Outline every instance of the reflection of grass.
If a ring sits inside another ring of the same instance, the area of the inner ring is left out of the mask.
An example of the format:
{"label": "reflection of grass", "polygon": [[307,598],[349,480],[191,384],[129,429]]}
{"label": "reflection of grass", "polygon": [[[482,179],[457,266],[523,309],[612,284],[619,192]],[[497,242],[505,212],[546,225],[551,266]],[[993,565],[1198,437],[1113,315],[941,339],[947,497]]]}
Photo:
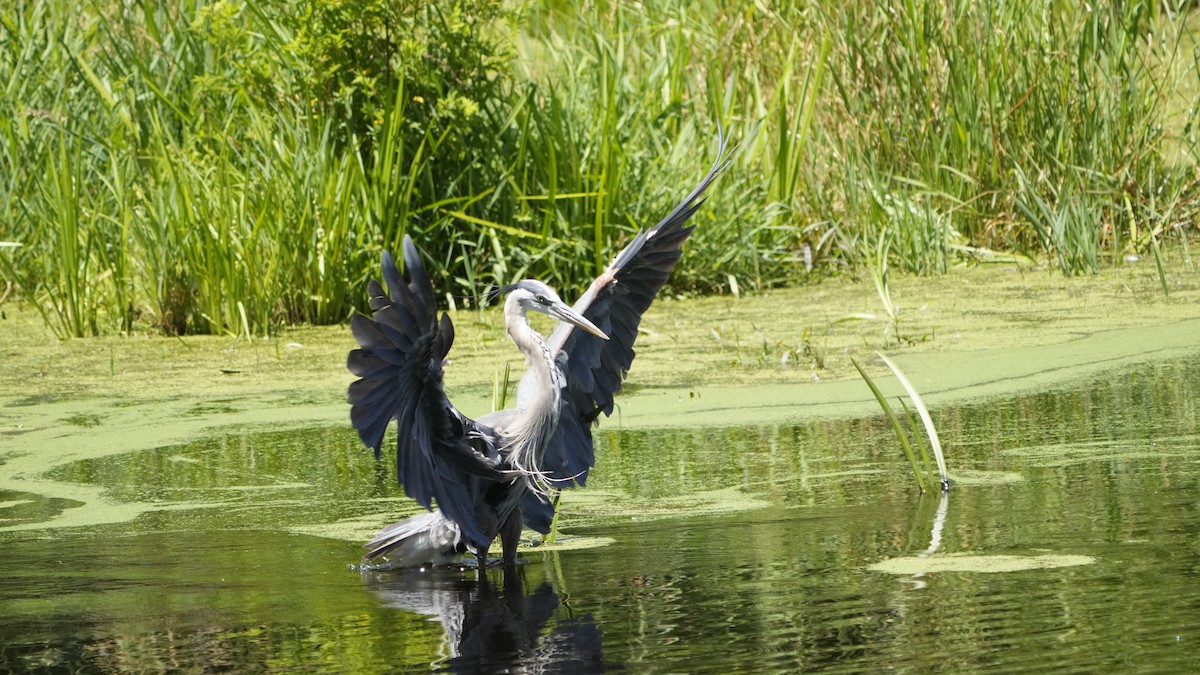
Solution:
{"label": "reflection of grass", "polygon": [[1152,447],[1138,440],[1076,442],[1059,444],[1018,447],[1003,450],[1004,454],[1019,459],[1025,466],[1043,468],[1063,467],[1100,461],[1129,461],[1141,459],[1163,459],[1171,457],[1190,457],[1199,438],[1191,434],[1168,438],[1159,438]]}

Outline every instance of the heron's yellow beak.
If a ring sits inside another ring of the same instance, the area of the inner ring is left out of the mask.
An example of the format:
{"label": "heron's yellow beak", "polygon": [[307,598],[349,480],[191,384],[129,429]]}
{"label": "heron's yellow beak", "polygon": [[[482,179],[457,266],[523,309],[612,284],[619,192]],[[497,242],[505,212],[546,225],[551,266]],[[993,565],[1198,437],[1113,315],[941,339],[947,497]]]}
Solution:
{"label": "heron's yellow beak", "polygon": [[553,305],[550,309],[549,314],[557,319],[574,325],[604,340],[609,340],[608,336],[594,324],[565,304],[560,303]]}

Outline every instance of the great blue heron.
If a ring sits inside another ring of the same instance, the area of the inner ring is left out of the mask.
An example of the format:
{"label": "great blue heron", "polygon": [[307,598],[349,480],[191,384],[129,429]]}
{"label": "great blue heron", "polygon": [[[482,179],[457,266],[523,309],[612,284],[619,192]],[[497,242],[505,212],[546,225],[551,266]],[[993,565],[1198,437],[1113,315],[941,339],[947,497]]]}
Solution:
{"label": "great blue heron", "polygon": [[[382,269],[390,295],[374,279],[367,286],[372,317],[354,315],[350,326],[360,347],[349,353],[348,369],[361,378],[350,385],[351,420],[363,443],[374,450],[378,460],[385,431],[392,419],[397,421],[397,477],[407,494],[429,510],[435,500],[439,510],[403,520],[383,529],[368,545],[367,561],[385,556],[398,567],[448,563],[470,550],[482,571],[491,542],[500,535],[505,566],[516,564],[516,549],[523,525],[547,534],[555,511],[543,487],[583,485],[594,460],[590,427],[600,414],[611,415],[614,397],[634,357],[633,347],[640,320],[681,256],[681,246],[695,226],[685,226],[723,166],[726,141],[720,134],[717,158],[700,184],[654,227],[641,231],[570,308],[545,283],[529,279],[508,286],[504,310],[506,330],[526,358],[527,370],[518,387],[517,407],[470,419],[449,403],[443,388],[443,363],[453,341],[453,325],[447,313],[438,319],[433,288],[416,248],[406,235],[403,246],[409,284],[405,284],[390,253],[382,254]],[[532,329],[526,317],[529,310],[547,314],[561,321],[547,340]]]}

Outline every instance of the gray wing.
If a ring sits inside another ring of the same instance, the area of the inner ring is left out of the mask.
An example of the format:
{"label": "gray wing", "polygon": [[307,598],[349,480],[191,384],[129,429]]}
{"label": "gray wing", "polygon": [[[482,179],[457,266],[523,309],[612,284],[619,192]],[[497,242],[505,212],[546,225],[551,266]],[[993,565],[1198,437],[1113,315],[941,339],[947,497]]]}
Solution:
{"label": "gray wing", "polygon": [[567,375],[558,429],[543,457],[543,469],[564,488],[574,483],[584,484],[587,472],[595,463],[590,426],[602,411],[607,416],[613,411],[613,400],[635,356],[633,347],[641,319],[682,255],[681,246],[695,228],[685,224],[703,202],[703,194],[727,165],[725,154],[727,139],[718,131],[719,147],[716,160],[703,180],[661,221],[652,228],[642,230],[593,283],[573,307],[611,338],[606,341],[566,323],[560,323],[551,336],[549,346]]}
{"label": "gray wing", "polygon": [[397,421],[397,478],[407,494],[428,509],[435,498],[439,509],[459,526],[470,543],[486,546],[490,539],[484,535],[474,513],[479,483],[471,477],[498,478],[494,461],[495,451],[485,441],[493,432],[463,415],[451,405],[444,392],[442,364],[453,342],[453,327],[448,314],[438,319],[432,286],[412,240],[406,235],[403,246],[410,283],[405,285],[390,253],[382,254],[382,271],[390,291],[390,297],[374,279],[367,285],[372,318],[356,314],[351,320],[351,329],[361,348],[350,351],[346,367],[360,378],[349,386],[350,418],[363,443],[374,450],[378,460],[384,435],[392,419]]}

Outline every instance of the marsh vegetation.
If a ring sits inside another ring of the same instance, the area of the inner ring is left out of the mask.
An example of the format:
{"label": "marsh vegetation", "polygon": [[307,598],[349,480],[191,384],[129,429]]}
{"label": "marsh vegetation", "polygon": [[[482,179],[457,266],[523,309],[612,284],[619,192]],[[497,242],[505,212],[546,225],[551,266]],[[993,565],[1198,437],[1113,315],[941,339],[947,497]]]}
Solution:
{"label": "marsh vegetation", "polygon": [[145,331],[262,335],[296,323],[339,323],[355,309],[381,248],[395,248],[406,231],[420,240],[449,305],[468,303],[489,283],[532,274],[573,295],[636,228],[659,217],[708,164],[716,120],[741,140],[735,164],[698,218],[699,229],[672,284],[677,292],[763,289],[847,273],[857,275],[936,274],[967,260],[1026,259],[1075,275],[1134,256],[1184,255],[1196,215],[1196,23],[1187,3],[955,3],[933,0],[886,4],[811,1],[774,8],[716,0],[594,3],[585,13],[551,0],[421,2],[398,0],[137,3],[18,0],[0,11],[0,258],[8,295],[31,302],[59,336]]}

